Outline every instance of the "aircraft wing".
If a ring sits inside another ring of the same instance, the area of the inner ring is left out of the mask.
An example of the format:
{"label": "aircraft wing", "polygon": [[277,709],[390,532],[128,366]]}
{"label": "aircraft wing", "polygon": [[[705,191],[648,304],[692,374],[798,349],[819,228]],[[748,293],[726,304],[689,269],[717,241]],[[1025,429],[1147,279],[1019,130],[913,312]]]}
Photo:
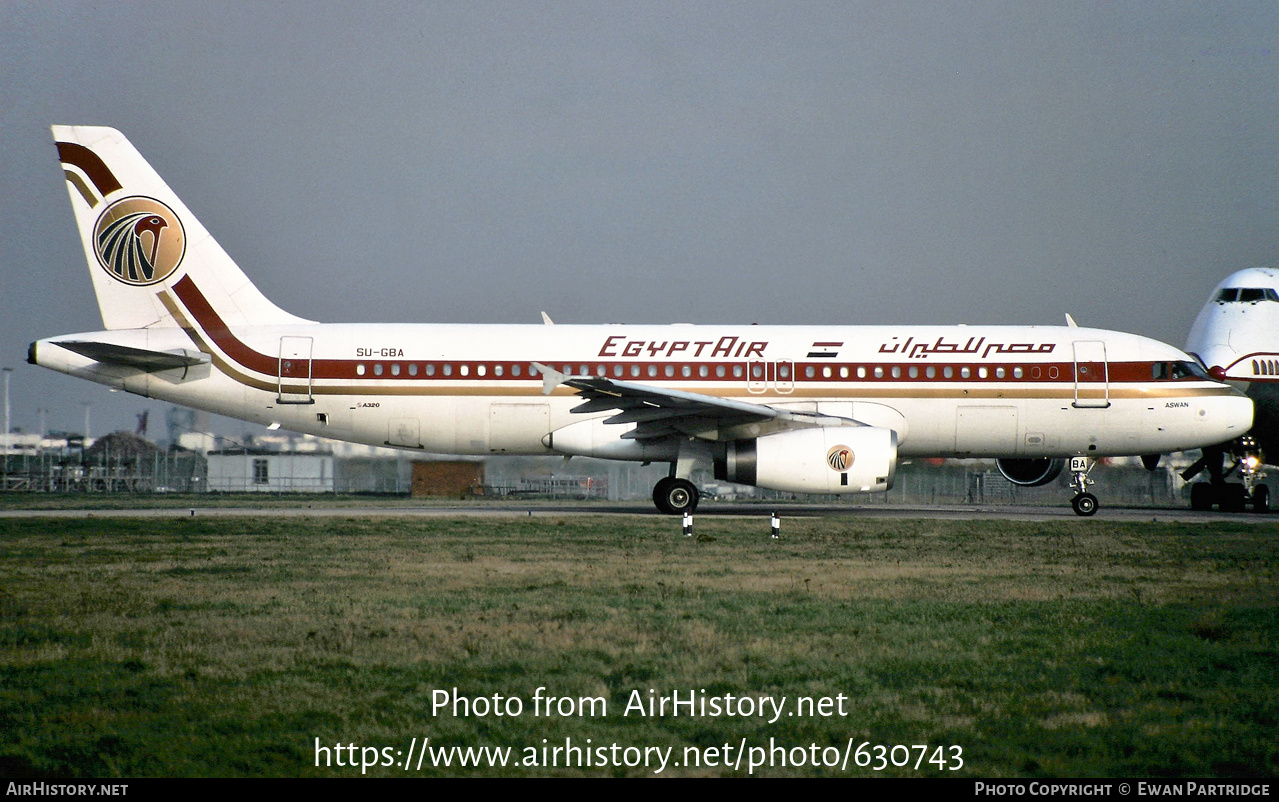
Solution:
{"label": "aircraft wing", "polygon": [[561,385],[574,388],[585,401],[570,411],[581,414],[617,410],[617,414],[603,420],[607,424],[636,424],[634,429],[622,435],[623,439],[651,440],[674,436],[690,436],[710,440],[732,439],[738,436],[754,436],[789,429],[823,426],[864,426],[854,419],[809,412],[780,409],[772,406],[659,387],[637,382],[620,381],[601,376],[571,376],[534,362],[544,378],[544,394]]}
{"label": "aircraft wing", "polygon": [[210,356],[204,353],[183,349],[172,351],[155,351],[95,341],[81,341],[61,340],[51,343],[99,362],[136,368],[148,372],[189,367],[210,363]]}

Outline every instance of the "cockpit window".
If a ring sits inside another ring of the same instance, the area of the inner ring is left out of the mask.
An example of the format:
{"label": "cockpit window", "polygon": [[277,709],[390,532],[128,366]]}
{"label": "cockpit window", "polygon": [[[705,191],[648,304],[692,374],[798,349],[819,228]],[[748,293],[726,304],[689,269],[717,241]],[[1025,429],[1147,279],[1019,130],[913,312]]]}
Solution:
{"label": "cockpit window", "polygon": [[1204,369],[1197,363],[1184,361],[1171,363],[1171,379],[1194,378],[1204,380],[1210,380],[1210,378]]}
{"label": "cockpit window", "polygon": [[1223,288],[1216,299],[1220,303],[1255,303],[1263,301],[1270,301],[1279,302],[1279,292],[1272,288]]}
{"label": "cockpit window", "polygon": [[1196,362],[1178,362],[1152,363],[1152,378],[1156,380],[1175,380],[1191,378],[1209,380],[1210,378],[1204,369]]}

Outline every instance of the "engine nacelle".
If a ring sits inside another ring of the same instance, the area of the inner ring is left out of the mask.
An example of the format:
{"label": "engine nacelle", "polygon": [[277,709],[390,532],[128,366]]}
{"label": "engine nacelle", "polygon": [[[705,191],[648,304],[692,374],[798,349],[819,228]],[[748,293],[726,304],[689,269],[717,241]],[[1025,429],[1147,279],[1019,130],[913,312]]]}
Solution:
{"label": "engine nacelle", "polygon": [[866,426],[862,427],[825,427],[787,431],[756,438],[729,442],[717,449],[713,473],[718,480],[784,491],[820,494],[836,494],[886,491],[892,486],[896,472],[898,446],[896,432],[886,428]]}
{"label": "engine nacelle", "polygon": [[668,441],[653,442],[622,438],[624,434],[634,429],[634,425],[615,425],[605,424],[602,418],[593,418],[558,429],[542,438],[542,444],[548,448],[563,454],[608,459],[639,461],[674,461],[678,456],[678,445]]}
{"label": "engine nacelle", "polygon": [[1023,458],[1019,459],[1000,459],[995,461],[999,471],[1008,481],[1020,486],[1038,487],[1049,483],[1059,476],[1065,465],[1065,459],[1056,459],[1044,458],[1034,459]]}

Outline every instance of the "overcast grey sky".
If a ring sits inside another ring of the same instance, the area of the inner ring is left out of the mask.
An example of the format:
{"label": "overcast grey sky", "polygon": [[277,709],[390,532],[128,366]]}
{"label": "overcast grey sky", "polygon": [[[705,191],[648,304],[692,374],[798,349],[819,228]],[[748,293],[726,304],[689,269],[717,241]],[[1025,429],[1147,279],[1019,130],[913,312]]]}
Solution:
{"label": "overcast grey sky", "polygon": [[151,407],[154,437],[166,407],[24,364],[31,339],[101,328],[49,124],[103,124],[121,129],[266,294],[292,312],[323,321],[536,322],[543,308],[558,322],[833,323],[1060,323],[1068,311],[1082,324],[1131,331],[1180,345],[1213,284],[1235,269],[1279,262],[1279,4],[1273,2],[405,3],[22,3],[0,0],[0,365],[12,366],[13,425],[34,431],[43,406],[51,429],[81,430],[84,400],[93,403],[93,434],[134,426],[134,414]]}

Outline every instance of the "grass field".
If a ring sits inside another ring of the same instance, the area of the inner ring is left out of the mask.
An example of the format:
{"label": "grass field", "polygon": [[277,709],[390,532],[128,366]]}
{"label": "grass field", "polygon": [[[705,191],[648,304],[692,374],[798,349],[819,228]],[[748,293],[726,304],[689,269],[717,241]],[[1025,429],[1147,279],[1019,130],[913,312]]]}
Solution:
{"label": "grass field", "polygon": [[[1096,520],[1043,523],[787,519],[780,542],[767,538],[767,518],[701,517],[695,538],[681,538],[677,521],[654,516],[539,516],[525,518],[2,520],[0,526],[0,774],[12,776],[353,776],[369,761],[368,775],[651,775],[658,765],[470,767],[403,769],[404,756],[429,736],[431,747],[511,747],[515,759],[558,745],[674,748],[662,774],[745,775],[749,766],[725,767],[741,744],[773,759],[754,774],[785,775],[1274,777],[1279,766],[1279,624],[1275,553],[1279,530],[1268,524],[1119,524]],[[701,690],[708,699],[773,697],[795,713],[799,698],[828,699],[832,709],[801,715],[623,715],[634,692],[644,699]],[[435,693],[456,688],[462,696],[519,698],[520,715],[456,715]],[[591,715],[534,714],[536,689],[559,698],[605,700]],[[828,766],[864,742],[871,766]]]}

